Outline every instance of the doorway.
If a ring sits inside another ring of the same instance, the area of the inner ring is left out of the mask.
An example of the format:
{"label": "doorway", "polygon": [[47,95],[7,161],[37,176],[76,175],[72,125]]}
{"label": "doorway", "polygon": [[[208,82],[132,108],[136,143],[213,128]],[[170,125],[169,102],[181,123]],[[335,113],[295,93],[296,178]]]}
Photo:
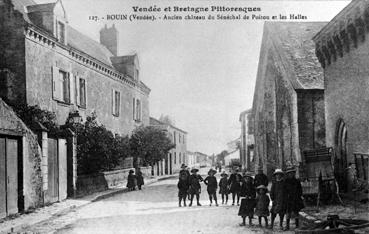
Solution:
{"label": "doorway", "polygon": [[22,183],[22,174],[18,173],[23,170],[18,170],[21,158],[20,156],[20,143],[19,139],[8,136],[0,136],[0,195],[0,219],[10,215],[15,214],[19,212],[19,200],[20,194],[18,193],[23,191],[19,188],[19,183]]}
{"label": "doorway", "polygon": [[346,193],[347,189],[346,171],[347,165],[347,128],[345,123],[341,118],[337,123],[336,137],[335,142],[336,146],[336,150],[334,163],[335,169],[335,175],[341,191]]}

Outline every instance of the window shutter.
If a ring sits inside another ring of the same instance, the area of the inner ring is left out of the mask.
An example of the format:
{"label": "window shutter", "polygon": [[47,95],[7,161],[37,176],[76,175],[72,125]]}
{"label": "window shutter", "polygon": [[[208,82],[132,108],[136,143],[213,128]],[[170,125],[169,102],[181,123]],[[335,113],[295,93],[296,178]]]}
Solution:
{"label": "window shutter", "polygon": [[61,100],[60,92],[61,88],[60,78],[59,69],[55,66],[53,66],[52,69],[52,89],[53,99],[57,100]]}
{"label": "window shutter", "polygon": [[115,97],[114,93],[115,93],[113,88],[112,93],[112,114],[115,115]]}
{"label": "window shutter", "polygon": [[133,98],[133,120],[136,120],[135,116],[136,118],[135,114],[136,115],[135,111],[136,113],[136,105],[135,98]]}
{"label": "window shutter", "polygon": [[68,73],[69,81],[70,87],[69,85],[70,91],[70,102],[71,104],[75,104],[76,103],[75,94],[75,85],[76,81],[75,83],[76,78],[72,73]]}
{"label": "window shutter", "polygon": [[81,95],[80,84],[80,78],[79,76],[75,76],[75,98],[76,102],[75,103],[79,106],[81,105],[80,100]]}

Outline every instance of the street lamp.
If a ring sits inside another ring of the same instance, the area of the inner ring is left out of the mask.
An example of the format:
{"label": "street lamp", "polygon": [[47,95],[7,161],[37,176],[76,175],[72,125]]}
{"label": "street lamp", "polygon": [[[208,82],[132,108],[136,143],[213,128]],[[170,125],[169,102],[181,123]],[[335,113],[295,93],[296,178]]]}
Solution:
{"label": "street lamp", "polygon": [[82,122],[82,118],[79,113],[78,110],[76,110],[78,111],[70,112],[67,120],[67,124],[72,124],[70,125],[77,124],[78,124]]}

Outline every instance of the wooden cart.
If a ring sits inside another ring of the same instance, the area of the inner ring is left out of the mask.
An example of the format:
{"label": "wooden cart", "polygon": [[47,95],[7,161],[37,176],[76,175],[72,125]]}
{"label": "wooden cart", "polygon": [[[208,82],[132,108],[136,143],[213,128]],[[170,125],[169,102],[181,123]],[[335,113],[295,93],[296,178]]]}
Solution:
{"label": "wooden cart", "polygon": [[332,199],[332,200],[337,198],[341,204],[343,204],[341,199],[339,195],[339,189],[338,184],[334,176],[334,172],[332,164],[333,152],[333,148],[322,148],[324,149],[312,150],[303,152],[303,158],[301,178],[303,180],[301,181],[303,192],[303,196],[307,199],[311,197],[315,197],[317,202],[316,204],[318,210],[319,206],[321,200]]}

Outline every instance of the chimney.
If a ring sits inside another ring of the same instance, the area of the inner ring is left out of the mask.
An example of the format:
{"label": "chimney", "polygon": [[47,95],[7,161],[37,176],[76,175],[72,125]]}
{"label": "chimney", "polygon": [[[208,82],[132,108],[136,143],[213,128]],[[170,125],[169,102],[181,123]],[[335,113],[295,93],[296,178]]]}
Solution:
{"label": "chimney", "polygon": [[114,56],[117,56],[118,48],[119,34],[113,23],[113,26],[111,27],[109,29],[105,23],[105,27],[104,28],[100,30],[100,43],[106,47]]}

